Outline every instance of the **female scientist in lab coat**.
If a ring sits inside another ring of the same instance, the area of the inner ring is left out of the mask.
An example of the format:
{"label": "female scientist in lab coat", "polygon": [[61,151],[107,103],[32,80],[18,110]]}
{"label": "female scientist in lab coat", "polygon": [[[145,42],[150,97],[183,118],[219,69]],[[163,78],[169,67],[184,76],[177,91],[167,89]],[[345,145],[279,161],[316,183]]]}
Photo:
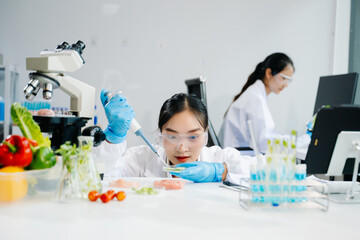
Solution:
{"label": "female scientist in lab coat", "polygon": [[[134,114],[132,107],[128,105],[126,99],[120,94],[114,96],[104,108],[109,122],[108,128],[104,131],[107,141],[105,141],[98,147],[93,149],[96,157],[105,161],[106,168],[105,173],[105,178],[120,177],[171,177],[174,175],[196,182],[215,182],[223,180],[234,181],[241,175],[249,175],[249,165],[254,162],[253,158],[241,156],[237,150],[232,148],[222,149],[218,147],[206,147],[208,136],[208,117],[206,108],[201,101],[196,96],[180,93],[173,96],[164,103],[160,111],[158,124],[159,130],[159,140],[160,144],[155,146],[160,158],[147,146],[138,146],[127,149],[125,140]],[[187,168],[180,173],[175,173],[169,174],[163,170],[164,164],[176,165]],[[104,88],[101,93],[101,100],[103,104],[107,101]]]}
{"label": "female scientist in lab coat", "polygon": [[[268,106],[267,98],[270,93],[278,94],[290,84],[295,70],[293,62],[288,56],[283,53],[273,53],[267,57],[257,65],[253,73],[252,72],[240,93],[235,96],[232,103],[227,111],[219,133],[219,138],[223,147],[249,147],[254,148],[252,143],[247,121],[251,120],[255,141],[260,152],[266,153],[268,139],[279,138],[283,136],[274,131],[275,125]],[[305,134],[298,137],[297,147],[305,147],[310,141],[309,135]]]}

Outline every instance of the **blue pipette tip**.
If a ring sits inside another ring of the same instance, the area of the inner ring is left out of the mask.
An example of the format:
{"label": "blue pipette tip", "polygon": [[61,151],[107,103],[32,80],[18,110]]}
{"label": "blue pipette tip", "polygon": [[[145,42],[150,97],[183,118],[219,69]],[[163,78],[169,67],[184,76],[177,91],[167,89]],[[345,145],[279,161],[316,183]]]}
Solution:
{"label": "blue pipette tip", "polygon": [[151,149],[158,157],[160,157],[156,150],[155,149],[145,137],[140,129],[134,133],[136,134],[136,135],[141,137]]}

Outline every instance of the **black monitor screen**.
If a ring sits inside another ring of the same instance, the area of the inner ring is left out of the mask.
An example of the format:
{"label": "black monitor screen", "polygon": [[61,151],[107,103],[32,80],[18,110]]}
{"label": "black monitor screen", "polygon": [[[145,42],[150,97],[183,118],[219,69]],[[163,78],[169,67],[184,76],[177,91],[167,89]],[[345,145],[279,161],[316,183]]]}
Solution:
{"label": "black monitor screen", "polygon": [[197,78],[193,79],[190,79],[185,81],[186,86],[187,84],[188,94],[193,94],[197,96],[198,98],[202,100],[205,105],[206,103],[204,101],[204,93],[202,92],[201,85],[204,84],[200,79],[201,78]]}
{"label": "black monitor screen", "polygon": [[[309,147],[307,153],[305,161],[307,165],[307,174],[325,174],[327,172],[338,135],[342,131],[360,131],[360,107],[356,105],[343,105],[327,108],[323,108],[318,112]],[[349,158],[346,163],[343,172],[345,174],[350,174],[353,172],[354,158]]]}
{"label": "black monitor screen", "polygon": [[200,85],[189,85],[188,88],[188,93],[191,94],[195,94],[198,98],[202,100],[201,93]]}
{"label": "black monitor screen", "polygon": [[315,105],[314,110],[314,114],[317,113],[322,106],[327,105],[333,106],[343,104],[354,104],[358,75],[357,73],[349,73],[349,74],[326,76],[320,77]]}

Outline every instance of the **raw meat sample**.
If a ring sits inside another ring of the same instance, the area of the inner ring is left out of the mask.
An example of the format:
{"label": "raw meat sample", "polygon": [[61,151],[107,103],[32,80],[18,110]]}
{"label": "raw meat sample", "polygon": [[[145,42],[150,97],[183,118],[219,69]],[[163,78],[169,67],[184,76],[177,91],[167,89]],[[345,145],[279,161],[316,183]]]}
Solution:
{"label": "raw meat sample", "polygon": [[117,179],[119,180],[112,181],[109,185],[112,187],[122,188],[126,188],[135,187],[135,188],[139,187],[139,183],[137,182],[129,182],[122,179]]}
{"label": "raw meat sample", "polygon": [[159,181],[155,181],[154,183],[154,187],[157,188],[161,188],[165,187],[166,190],[176,190],[184,188],[185,182],[183,181],[175,180],[166,179]]}

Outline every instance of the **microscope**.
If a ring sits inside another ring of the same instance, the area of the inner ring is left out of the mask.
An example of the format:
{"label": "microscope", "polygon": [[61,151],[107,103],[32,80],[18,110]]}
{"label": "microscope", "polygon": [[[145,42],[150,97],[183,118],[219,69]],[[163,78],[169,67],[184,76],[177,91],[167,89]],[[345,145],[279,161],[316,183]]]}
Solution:
{"label": "microscope", "polygon": [[34,99],[38,92],[42,89],[43,99],[50,100],[53,96],[53,90],[59,88],[70,96],[70,108],[69,115],[55,116],[34,116],[34,120],[39,124],[42,132],[48,132],[51,136],[52,148],[57,149],[62,144],[68,141],[75,143],[77,142],[77,136],[81,135],[81,128],[86,125],[92,125],[94,116],[95,96],[95,88],[76,79],[65,74],[69,72],[73,72],[81,68],[85,62],[82,56],[85,44],[80,40],[71,45],[66,42],[64,42],[52,51],[47,49],[41,52],[39,57],[26,58],[26,69],[33,71],[29,75],[30,80],[24,89],[25,98],[30,101]]}

